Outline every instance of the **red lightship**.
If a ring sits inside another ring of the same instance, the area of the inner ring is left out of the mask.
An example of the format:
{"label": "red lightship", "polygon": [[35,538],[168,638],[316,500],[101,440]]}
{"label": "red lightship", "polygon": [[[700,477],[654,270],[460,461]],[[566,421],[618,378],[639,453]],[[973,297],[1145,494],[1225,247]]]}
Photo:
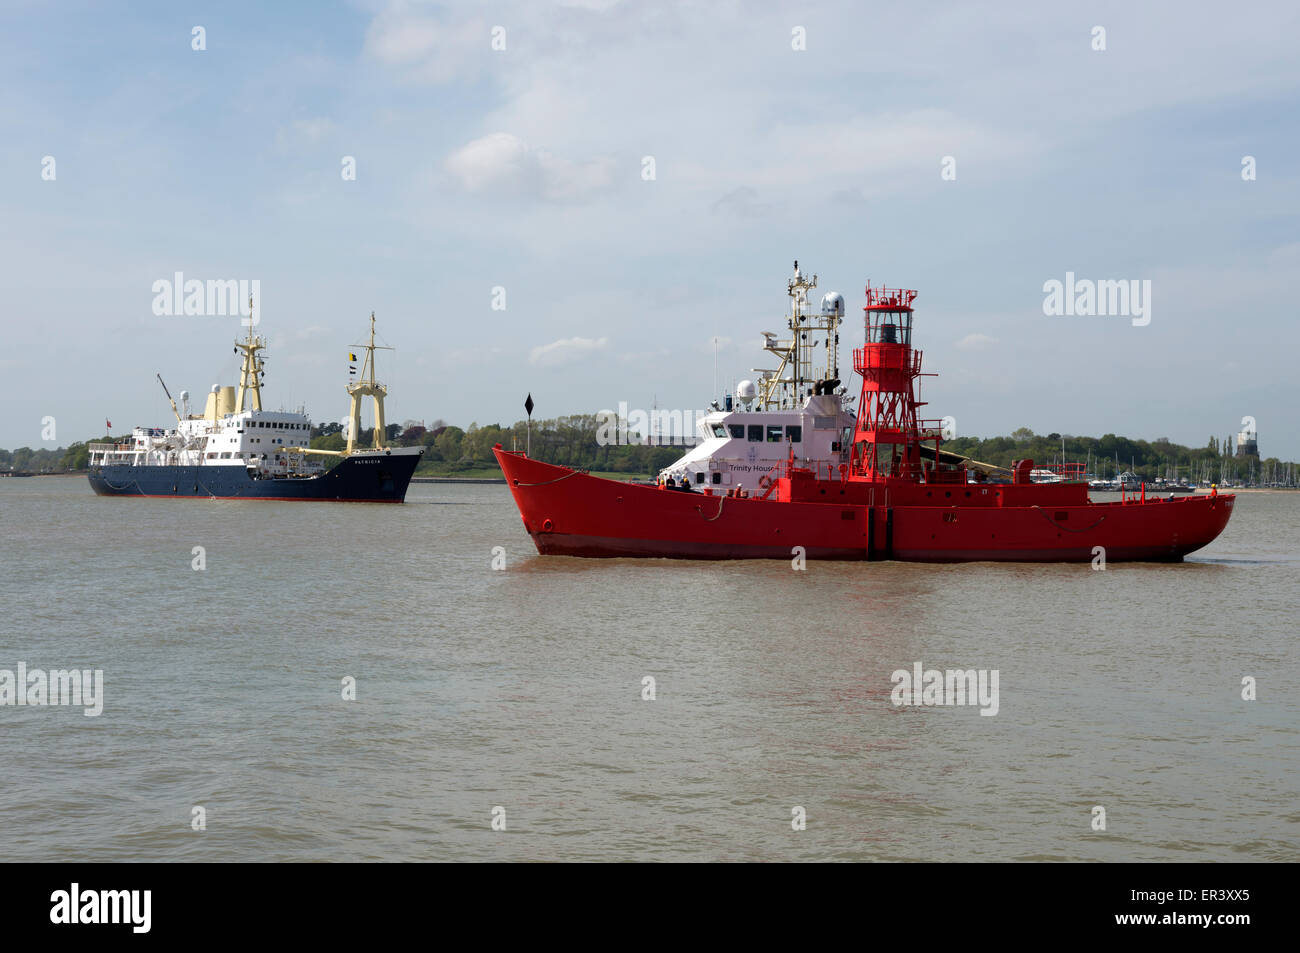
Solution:
{"label": "red lightship", "polygon": [[864,345],[854,351],[854,368],[863,380],[851,442],[843,442],[839,460],[800,458],[792,442],[787,456],[754,490],[632,485],[533,460],[523,453],[494,449],[527,529],[541,554],[596,557],[741,558],[790,558],[799,546],[808,559],[954,561],[1093,561],[1103,550],[1105,560],[1178,561],[1217,538],[1231,517],[1235,496],[1216,494],[1160,499],[1138,495],[1112,502],[1092,502],[1081,463],[1045,468],[1025,459],[1004,470],[942,450],[940,422],[919,419],[916,383],[921,373],[921,352],[912,347],[914,291],[867,286]]}

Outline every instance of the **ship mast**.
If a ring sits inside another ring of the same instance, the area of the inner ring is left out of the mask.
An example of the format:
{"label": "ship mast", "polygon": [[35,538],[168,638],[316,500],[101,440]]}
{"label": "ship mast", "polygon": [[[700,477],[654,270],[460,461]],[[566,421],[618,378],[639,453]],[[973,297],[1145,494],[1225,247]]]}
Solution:
{"label": "ship mast", "polygon": [[[837,295],[827,296],[820,314],[809,308],[808,293],[817,286],[817,276],[805,277],[801,272],[796,259],[794,263],[794,276],[787,281],[787,292],[791,300],[791,311],[787,318],[787,325],[791,333],[790,340],[779,340],[773,332],[764,332],[764,350],[780,358],[781,364],[776,370],[755,368],[762,375],[759,379],[759,405],[764,411],[798,407],[807,390],[815,383],[833,380],[838,384],[838,328],[842,318],[842,299]],[[819,332],[825,336],[825,361],[820,371],[813,368],[813,358]],[[839,301],[840,305],[828,304],[831,298]]]}
{"label": "ship mast", "polygon": [[375,316],[373,310],[370,316],[370,332],[368,345],[351,345],[367,350],[359,381],[348,383],[347,390],[350,396],[350,423],[346,453],[351,454],[354,450],[356,438],[360,431],[361,405],[362,398],[368,396],[372,398],[374,406],[374,424],[373,445],[375,449],[382,449],[385,435],[384,399],[387,393],[387,387],[376,380],[375,371],[375,350],[380,349],[392,350],[392,348],[375,345]]}
{"label": "ship mast", "polygon": [[265,343],[261,337],[254,335],[253,299],[250,294],[249,301],[248,339],[243,342],[236,340],[235,349],[243,355],[242,360],[240,382],[237,394],[235,413],[242,413],[246,408],[246,395],[250,396],[247,409],[258,411],[262,409],[260,394],[260,386],[264,362],[257,352],[265,348]]}

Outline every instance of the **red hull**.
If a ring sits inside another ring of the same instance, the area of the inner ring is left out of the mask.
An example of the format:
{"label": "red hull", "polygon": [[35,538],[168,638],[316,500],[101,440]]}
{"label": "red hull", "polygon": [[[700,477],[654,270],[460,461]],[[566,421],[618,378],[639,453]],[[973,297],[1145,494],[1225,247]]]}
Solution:
{"label": "red hull", "polygon": [[[1002,503],[990,503],[986,487],[969,502],[942,505],[903,501],[909,494],[895,487],[893,503],[855,483],[813,482],[793,487],[784,479],[776,495],[796,496],[791,500],[724,497],[628,484],[537,461],[499,448],[495,451],[526,527],[540,553],[590,557],[653,557],[710,559],[761,558],[791,559],[797,545],[809,559],[888,559],[935,562],[978,561],[1091,562],[1095,547],[1104,547],[1106,561],[1175,561],[1211,542],[1224,528],[1235,504],[1233,495],[1183,497],[1139,502],[1089,503],[1085,488],[1060,486],[998,487],[993,492],[1007,494]],[[966,485],[920,485],[918,492],[968,495]],[[801,492],[820,493],[827,501],[800,500]]]}

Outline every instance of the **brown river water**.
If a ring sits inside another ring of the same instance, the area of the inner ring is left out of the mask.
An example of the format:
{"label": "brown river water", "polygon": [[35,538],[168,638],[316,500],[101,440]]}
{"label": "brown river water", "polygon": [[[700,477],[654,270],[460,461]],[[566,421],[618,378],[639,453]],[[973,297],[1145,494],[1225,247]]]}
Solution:
{"label": "brown river water", "polygon": [[[102,669],[102,713],[88,717],[82,705],[0,705],[0,819],[8,860],[272,861],[419,860],[1300,861],[1300,673],[1295,646],[1300,558],[1300,493],[1242,494],[1223,537],[1182,564],[1061,565],[843,563],[614,561],[538,557],[504,486],[413,485],[406,506],[95,498],[82,478],[0,479],[0,670]],[[894,705],[892,672],[922,668],[997,671],[997,714],[973,705]],[[1256,679],[1256,700],[1242,699],[1244,677]],[[344,678],[355,678],[355,700],[344,700]],[[493,570],[493,548],[502,546],[505,569]]]}

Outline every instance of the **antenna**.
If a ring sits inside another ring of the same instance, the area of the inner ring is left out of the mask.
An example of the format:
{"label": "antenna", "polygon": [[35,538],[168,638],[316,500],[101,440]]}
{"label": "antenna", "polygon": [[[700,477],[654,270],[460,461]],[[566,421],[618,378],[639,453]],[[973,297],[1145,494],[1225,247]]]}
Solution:
{"label": "antenna", "polygon": [[718,396],[718,338],[715,327],[715,333],[713,337],[714,352],[713,396],[715,400]]}
{"label": "antenna", "polygon": [[176,404],[160,374],[160,373],[156,375],[166,394],[174,414],[179,425],[182,421],[181,416],[177,408]]}

